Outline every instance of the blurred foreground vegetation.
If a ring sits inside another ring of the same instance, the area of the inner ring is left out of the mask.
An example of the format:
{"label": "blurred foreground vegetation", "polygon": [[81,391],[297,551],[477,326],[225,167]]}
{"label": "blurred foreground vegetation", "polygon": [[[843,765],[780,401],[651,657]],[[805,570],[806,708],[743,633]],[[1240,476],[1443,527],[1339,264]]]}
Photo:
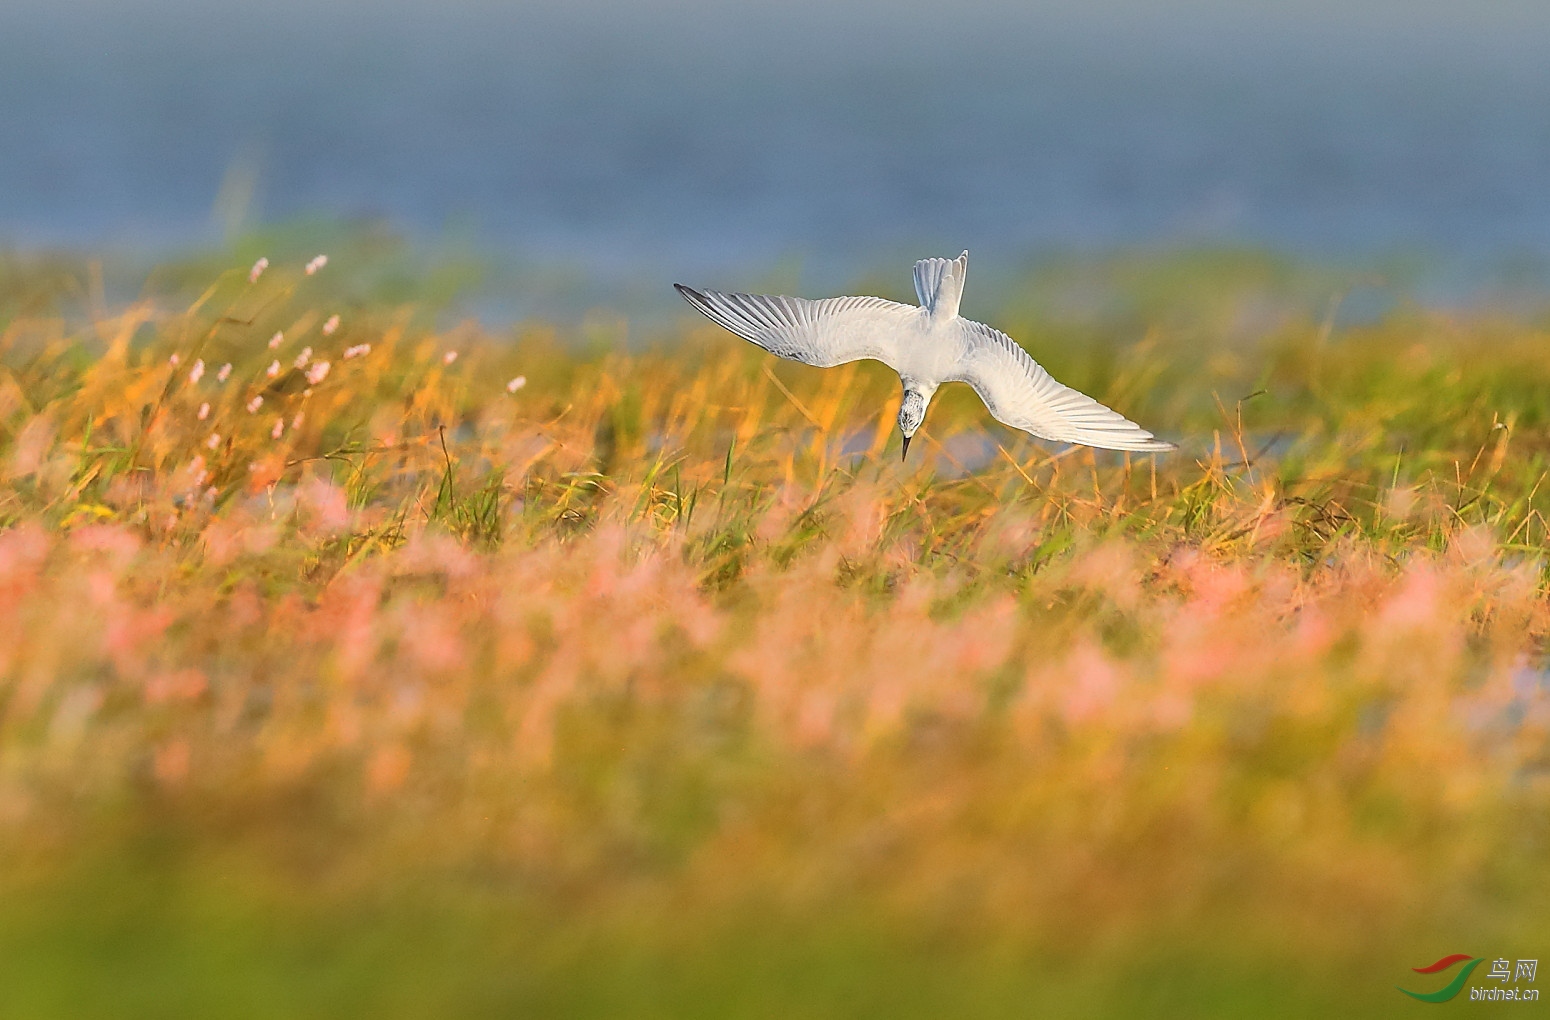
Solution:
{"label": "blurred foreground vegetation", "polygon": [[546,327],[435,326],[410,303],[349,301],[331,281],[340,259],[313,275],[282,259],[251,283],[247,265],[222,273],[197,300],[64,309],[68,270],[12,267],[0,293],[0,1006],[4,1016],[1369,1016],[1420,1008],[1393,989],[1447,953],[1532,958],[1550,943],[1550,676],[1546,669],[1550,344],[1542,322],[1397,310],[1370,324],[1338,328],[1329,313],[1273,314],[1228,287],[1191,317],[1130,305],[1124,325],[1081,324],[1025,303],[998,320],[1052,371],[1182,446],[1158,459],[1048,448],[994,424],[967,389],[942,391],[909,463],[900,463],[892,373],[869,363],[823,372],[776,361],[702,321],[634,346]]}

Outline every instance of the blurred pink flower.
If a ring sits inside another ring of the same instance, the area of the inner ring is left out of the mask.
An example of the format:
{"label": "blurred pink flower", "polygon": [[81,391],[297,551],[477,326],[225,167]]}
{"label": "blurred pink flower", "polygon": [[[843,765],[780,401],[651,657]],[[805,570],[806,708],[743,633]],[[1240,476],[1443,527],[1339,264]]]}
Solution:
{"label": "blurred pink flower", "polygon": [[212,433],[209,437],[205,444],[207,448],[213,450],[217,449],[222,439],[218,433]]}
{"label": "blurred pink flower", "polygon": [[412,758],[408,750],[396,743],[379,749],[373,755],[367,767],[366,783],[370,793],[379,795],[391,792],[401,787],[407,779],[412,763]]}
{"label": "blurred pink flower", "polygon": [[197,419],[203,421],[207,419],[210,411],[210,406],[208,402],[200,404],[197,414]]}
{"label": "blurred pink flower", "polygon": [[325,321],[322,327],[322,332],[325,336],[333,334],[337,329],[340,323],[340,316],[335,314]]}
{"label": "blurred pink flower", "polygon": [[268,348],[272,350],[277,348],[284,342],[284,337],[283,332],[277,331],[271,338],[268,344]]}
{"label": "blurred pink flower", "polygon": [[189,668],[152,676],[146,683],[144,691],[145,700],[151,704],[182,700],[195,700],[204,694],[208,688],[208,682],[203,673],[197,669]]}
{"label": "blurred pink flower", "polygon": [[1066,662],[1066,672],[1069,678],[1063,706],[1063,713],[1068,721],[1079,722],[1095,717],[1108,710],[1113,704],[1120,685],[1120,676],[1115,666],[1099,647],[1085,643],[1076,648]]}
{"label": "blurred pink flower", "polygon": [[328,260],[327,256],[323,254],[319,254],[307,263],[305,267],[305,271],[306,275],[313,275],[327,264]]}
{"label": "blurred pink flower", "polygon": [[313,385],[317,385],[328,375],[330,368],[330,362],[326,361],[319,361],[314,364],[308,370],[306,376],[309,383]]}
{"label": "blurred pink flower", "polygon": [[278,360],[273,360],[267,369],[265,373],[267,377],[272,378],[276,377],[279,373],[280,367]]}
{"label": "blurred pink flower", "polygon": [[226,363],[221,368],[217,374],[217,378],[218,382],[224,383],[230,376],[233,367],[231,363]]}
{"label": "blurred pink flower", "polygon": [[1211,611],[1211,603],[1199,606],[1192,600],[1187,603],[1181,621],[1169,631],[1161,657],[1164,674],[1181,689],[1190,690],[1209,681],[1217,681],[1236,675],[1231,668],[1239,647],[1232,635],[1232,628],[1217,622]]}
{"label": "blurred pink flower", "polygon": [[189,383],[193,385],[198,383],[205,373],[205,364],[202,359],[198,359],[192,367],[189,374]]}
{"label": "blurred pink flower", "polygon": [[262,395],[256,395],[247,403],[246,408],[249,414],[256,413],[263,404],[264,400]]}
{"label": "blurred pink flower", "polygon": [[283,419],[276,419],[270,433],[272,438],[277,440],[282,436],[285,426]]}
{"label": "blurred pink flower", "polygon": [[306,346],[293,361],[294,366],[299,369],[303,368],[311,358],[313,350],[310,346]]}
{"label": "blurred pink flower", "polygon": [[445,365],[451,365],[456,361],[459,355],[457,351],[453,350],[445,353],[442,360]]}
{"label": "blurred pink flower", "polygon": [[298,412],[293,418],[290,427],[293,431],[301,426],[305,418],[304,412]]}
{"label": "blurred pink flower", "polygon": [[177,367],[180,363],[181,359],[179,354],[175,353],[169,357],[169,364],[173,367]]}
{"label": "blurred pink flower", "polygon": [[1442,584],[1437,572],[1427,564],[1421,564],[1410,569],[1398,587],[1398,591],[1387,599],[1378,617],[1385,629],[1391,630],[1422,629],[1435,622],[1441,604]]}
{"label": "blurred pink flower", "polygon": [[506,385],[508,393],[515,393],[526,385],[527,381],[525,376],[520,375],[510,380]]}
{"label": "blurred pink flower", "polygon": [[190,752],[188,742],[184,739],[178,738],[156,747],[153,756],[153,771],[157,781],[167,786],[178,786],[186,779],[189,770]]}
{"label": "blurred pink flower", "polygon": [[1176,730],[1189,722],[1193,714],[1194,708],[1192,700],[1179,692],[1165,692],[1154,698],[1151,704],[1153,720],[1157,727],[1164,730]]}
{"label": "blurred pink flower", "polygon": [[343,358],[348,360],[355,357],[368,355],[371,351],[371,344],[361,344],[349,347],[343,352]]}
{"label": "blurred pink flower", "polygon": [[249,282],[254,284],[269,266],[269,260],[265,257],[260,257],[254,264],[251,269],[249,275]]}
{"label": "blurred pink flower", "polygon": [[351,521],[345,490],[322,479],[314,478],[297,487],[298,504],[307,510],[313,523],[324,532],[334,534],[346,531]]}
{"label": "blurred pink flower", "polygon": [[795,739],[799,744],[809,747],[821,747],[833,740],[835,734],[836,714],[836,699],[834,693],[820,688],[808,690],[799,698],[795,730]]}
{"label": "blurred pink flower", "polygon": [[1324,612],[1316,606],[1310,606],[1299,610],[1297,624],[1292,633],[1291,648],[1295,653],[1310,658],[1325,653],[1337,637],[1337,632]]}
{"label": "blurred pink flower", "polygon": [[466,653],[456,618],[449,609],[437,604],[418,606],[415,612],[406,619],[399,635],[401,645],[420,666],[432,672],[452,672],[466,665]]}

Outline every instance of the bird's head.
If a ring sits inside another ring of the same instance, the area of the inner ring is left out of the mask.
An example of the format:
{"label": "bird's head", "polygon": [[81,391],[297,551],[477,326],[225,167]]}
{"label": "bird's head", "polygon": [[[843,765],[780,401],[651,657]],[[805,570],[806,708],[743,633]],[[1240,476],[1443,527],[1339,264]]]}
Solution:
{"label": "bird's head", "polygon": [[929,396],[916,389],[905,388],[898,415],[898,423],[903,439],[903,452],[902,456],[906,456],[911,439],[921,425],[924,419]]}

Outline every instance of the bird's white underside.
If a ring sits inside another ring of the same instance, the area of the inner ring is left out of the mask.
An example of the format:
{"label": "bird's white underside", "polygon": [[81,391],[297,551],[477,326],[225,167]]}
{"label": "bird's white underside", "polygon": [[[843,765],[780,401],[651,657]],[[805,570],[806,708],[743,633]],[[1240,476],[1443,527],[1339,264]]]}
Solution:
{"label": "bird's white underside", "polygon": [[969,383],[998,421],[1043,439],[1116,450],[1162,452],[1174,447],[1090,397],[1056,381],[1009,336],[989,326],[957,315],[969,253],[954,259],[928,259],[915,263],[914,275],[921,306],[911,306],[874,297],[853,296],[813,300],[791,297],[696,290],[677,284],[681,295],[712,321],[780,357],[824,368],[863,359],[878,360],[898,372],[906,389],[916,388],[929,397],[942,382]]}

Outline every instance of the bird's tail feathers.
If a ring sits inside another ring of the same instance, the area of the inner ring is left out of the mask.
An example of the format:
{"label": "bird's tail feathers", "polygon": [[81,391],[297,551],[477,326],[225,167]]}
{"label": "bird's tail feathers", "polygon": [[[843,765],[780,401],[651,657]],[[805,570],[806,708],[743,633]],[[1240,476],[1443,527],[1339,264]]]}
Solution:
{"label": "bird's tail feathers", "polygon": [[957,315],[966,278],[968,253],[966,249],[957,259],[931,258],[920,260],[914,264],[914,282],[920,304],[934,317],[950,318]]}

